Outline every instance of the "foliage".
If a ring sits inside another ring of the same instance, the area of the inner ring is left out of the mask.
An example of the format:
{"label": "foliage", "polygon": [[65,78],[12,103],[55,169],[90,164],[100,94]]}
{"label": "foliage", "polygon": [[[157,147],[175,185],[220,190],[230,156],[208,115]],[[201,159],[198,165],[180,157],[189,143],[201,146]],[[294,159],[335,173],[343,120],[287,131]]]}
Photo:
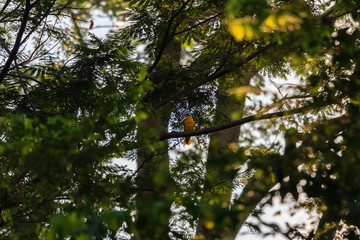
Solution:
{"label": "foliage", "polygon": [[[234,239],[242,226],[248,226],[260,235],[267,235],[262,226],[271,227],[271,234],[280,234],[290,239],[309,239],[358,238],[359,228],[359,130],[359,19],[360,3],[351,0],[333,1],[234,0],[220,1],[172,0],[94,1],[10,0],[0,4],[0,93],[0,237],[6,239],[101,239],[105,238],[166,239]],[[311,231],[287,224],[285,229],[278,223],[264,221],[263,210],[277,199],[290,202],[295,212],[302,208],[315,212],[319,219]],[[101,39],[93,35],[87,24],[93,18],[94,10],[100,10],[110,18],[128,22],[120,29],[115,29]],[[294,71],[300,79],[291,92],[282,92],[282,86],[276,86],[281,95],[273,94],[266,88],[264,76],[282,78]],[[194,137],[198,132],[192,132],[192,148],[179,146],[187,133],[181,133],[184,113],[192,114],[197,128],[210,135]],[[115,164],[114,159],[137,161],[137,171]],[[271,94],[271,104],[255,103],[254,94]],[[283,136],[283,143],[262,144],[258,141],[276,135]],[[257,121],[257,125],[239,129],[239,125]],[[258,225],[248,220],[250,216],[259,220]],[[237,137],[234,142],[228,134]]]}

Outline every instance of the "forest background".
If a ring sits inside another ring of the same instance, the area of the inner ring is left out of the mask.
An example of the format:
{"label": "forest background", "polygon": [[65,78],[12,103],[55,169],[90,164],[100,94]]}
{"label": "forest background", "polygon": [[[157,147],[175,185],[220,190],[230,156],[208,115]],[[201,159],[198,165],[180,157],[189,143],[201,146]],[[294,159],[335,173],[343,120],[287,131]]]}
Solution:
{"label": "forest background", "polygon": [[[234,239],[244,226],[262,237],[276,234],[289,239],[358,239],[360,218],[360,164],[359,27],[360,2],[353,0],[202,0],[135,0],[131,1],[111,0],[5,0],[0,5],[0,239]],[[306,226],[301,223],[279,222],[275,218],[288,210],[291,216],[304,209],[316,216]],[[99,13],[122,24],[101,37],[93,35],[93,29],[105,24],[95,16]],[[291,209],[279,209],[270,220],[263,217],[264,209],[280,201]],[[183,132],[184,114],[191,114],[196,122],[194,130]],[[136,163],[136,170],[114,163],[115,158]],[[290,74],[297,76],[297,83],[284,83]],[[192,146],[183,147],[182,139],[191,136]],[[268,88],[269,80],[277,91]],[[266,102],[259,100],[258,96],[266,96]]]}

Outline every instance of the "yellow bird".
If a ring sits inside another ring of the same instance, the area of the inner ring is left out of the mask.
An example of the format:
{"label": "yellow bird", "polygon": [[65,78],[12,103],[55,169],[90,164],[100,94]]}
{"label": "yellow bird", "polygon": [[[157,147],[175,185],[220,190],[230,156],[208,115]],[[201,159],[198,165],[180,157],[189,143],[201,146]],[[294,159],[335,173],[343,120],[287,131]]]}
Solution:
{"label": "yellow bird", "polygon": [[[191,115],[185,114],[186,118],[184,122],[184,131],[190,131],[194,129],[194,125],[195,123]],[[190,145],[191,143],[191,138],[189,137],[185,137],[183,142],[184,142],[185,145]]]}

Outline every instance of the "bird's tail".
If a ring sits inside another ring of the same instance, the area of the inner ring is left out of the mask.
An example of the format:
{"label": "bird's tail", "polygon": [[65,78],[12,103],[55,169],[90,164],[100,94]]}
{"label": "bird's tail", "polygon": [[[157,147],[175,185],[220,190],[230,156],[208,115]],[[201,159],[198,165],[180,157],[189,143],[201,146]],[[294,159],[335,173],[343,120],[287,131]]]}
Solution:
{"label": "bird's tail", "polygon": [[191,138],[189,137],[185,137],[183,142],[184,142],[185,145],[190,145],[191,143]]}

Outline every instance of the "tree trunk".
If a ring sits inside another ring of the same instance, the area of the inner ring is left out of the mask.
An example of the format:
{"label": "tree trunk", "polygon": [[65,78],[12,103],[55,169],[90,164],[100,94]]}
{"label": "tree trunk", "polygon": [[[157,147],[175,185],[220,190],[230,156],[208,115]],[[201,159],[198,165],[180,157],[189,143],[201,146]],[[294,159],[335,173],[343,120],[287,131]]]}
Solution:
{"label": "tree trunk", "polygon": [[[136,231],[135,235],[136,239],[169,239],[169,235],[170,229],[169,224],[172,214],[171,209],[171,205],[173,201],[176,183],[170,175],[169,167],[168,142],[166,141],[158,142],[158,136],[163,133],[166,133],[173,105],[169,104],[158,110],[151,109],[147,111],[150,116],[145,120],[139,123],[137,133],[138,153],[137,163],[139,169],[136,181],[137,188],[136,203],[137,214],[136,219]],[[166,73],[170,75],[179,68],[181,47],[180,42],[172,41],[167,46],[150,78],[156,89],[148,95],[142,105],[145,106],[153,105],[163,97],[164,91],[161,91],[162,88],[171,89],[172,81],[176,81],[176,78],[170,81],[162,75]],[[166,90],[165,94],[169,93]]]}
{"label": "tree trunk", "polygon": [[[228,226],[233,223],[228,221],[229,209],[233,186],[233,181],[236,175],[237,171],[236,165],[238,164],[237,160],[232,157],[232,152],[237,150],[240,131],[240,127],[236,127],[218,132],[211,135],[207,160],[204,190],[201,202],[201,211],[197,229],[197,239],[223,239],[224,232],[228,230]],[[225,80],[224,82],[219,84],[217,92],[216,112],[213,121],[215,125],[222,124],[231,120],[231,114],[238,111],[240,118],[243,114],[245,98],[240,100],[226,94],[227,90],[234,87],[244,86],[249,85],[250,80],[258,71],[255,66],[250,66],[250,71],[245,75],[243,79],[235,80],[230,82]],[[218,219],[213,219],[216,214]],[[222,212],[220,215],[218,212]]]}
{"label": "tree trunk", "polygon": [[136,228],[135,239],[169,239],[169,221],[171,217],[171,212],[170,208],[172,203],[174,184],[175,184],[169,173],[169,166],[168,145],[167,141],[157,142],[156,138],[152,139],[148,136],[155,130],[160,133],[166,131],[167,126],[170,114],[166,111],[162,111],[162,119],[156,120],[153,118],[149,118],[143,121],[139,124],[137,138],[139,144],[145,147],[138,147],[138,158],[137,162],[139,170],[136,180],[136,185],[138,190],[136,196],[136,207],[137,211],[136,220]]}

